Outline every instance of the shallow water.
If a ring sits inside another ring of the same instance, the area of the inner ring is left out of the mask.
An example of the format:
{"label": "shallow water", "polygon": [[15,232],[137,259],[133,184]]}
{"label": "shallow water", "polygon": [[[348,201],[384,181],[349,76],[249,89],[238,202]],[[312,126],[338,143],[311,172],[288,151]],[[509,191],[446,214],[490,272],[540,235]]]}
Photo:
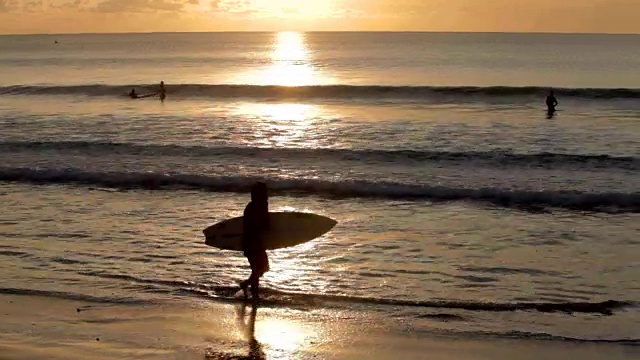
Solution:
{"label": "shallow water", "polygon": [[[587,215],[564,212],[537,215],[492,207],[371,200],[327,200],[319,198],[274,197],[271,202],[272,210],[301,210],[323,214],[339,220],[339,225],[325,237],[294,248],[276,251],[271,254],[272,270],[265,277],[267,299],[275,305],[313,310],[340,308],[379,312],[379,316],[400,316],[409,321],[425,322],[425,331],[492,331],[504,335],[516,330],[577,338],[621,340],[637,338],[637,269],[634,264],[638,254],[628,250],[637,248],[637,215]],[[122,192],[51,185],[34,189],[25,185],[5,185],[3,200],[13,211],[3,222],[2,268],[4,292],[42,291],[103,302],[186,301],[203,297],[228,301],[234,297],[235,282],[247,275],[246,261],[237,253],[217,250],[204,245],[201,229],[212,223],[240,213],[246,197],[202,192],[130,191]],[[433,324],[433,318],[452,317],[458,321]],[[598,323],[584,327],[598,318]]]}
{"label": "shallow water", "polygon": [[[0,219],[0,292],[124,304],[207,301],[235,302],[236,282],[248,274],[246,261],[238,254],[205,247],[201,230],[214,222],[239,215],[248,199],[247,188],[256,180],[267,180],[272,191],[271,209],[308,211],[336,218],[339,225],[321,239],[271,254],[272,270],[265,277],[266,305],[307,311],[344,310],[361,312],[370,317],[410,323],[413,330],[457,336],[600,341],[638,345],[638,311],[640,175],[640,113],[637,68],[636,37],[479,35],[475,42],[463,35],[447,38],[401,34],[355,39],[348,34],[332,36],[351,46],[332,47],[321,34],[263,35],[238,41],[237,34],[215,40],[226,44],[213,50],[205,35],[85,36],[61,37],[61,48],[47,49],[48,37],[3,37],[0,65],[12,66],[0,83],[0,197],[4,205]],[[131,86],[151,91],[159,78],[167,81],[168,97],[164,104],[153,98],[134,101],[123,96]],[[557,86],[562,110],[549,119],[541,106],[547,86]],[[605,45],[610,51],[582,57],[594,45]],[[157,51],[158,38],[174,44],[165,54]],[[377,42],[392,38],[391,51],[380,51]],[[568,58],[556,49],[569,46],[577,53]],[[479,43],[496,50],[478,54]],[[502,66],[487,72],[497,60]]]}

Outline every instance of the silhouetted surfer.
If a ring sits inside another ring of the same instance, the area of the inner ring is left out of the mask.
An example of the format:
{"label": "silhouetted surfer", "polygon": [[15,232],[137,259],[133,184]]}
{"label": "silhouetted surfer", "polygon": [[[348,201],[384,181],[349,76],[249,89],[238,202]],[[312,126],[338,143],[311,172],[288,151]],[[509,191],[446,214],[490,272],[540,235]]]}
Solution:
{"label": "silhouetted surfer", "polygon": [[269,262],[264,243],[263,244],[264,235],[269,226],[268,190],[266,183],[258,182],[251,188],[251,200],[244,210],[243,219],[243,237],[242,241],[244,254],[247,258],[251,267],[251,276],[246,280],[241,282],[240,286],[244,293],[245,298],[247,298],[247,288],[251,285],[251,292],[253,300],[257,300],[259,296],[259,280],[269,269]]}
{"label": "silhouetted surfer", "polygon": [[161,81],[159,90],[158,92],[161,100],[164,101],[166,97],[166,90],[164,85],[164,81]]}
{"label": "silhouetted surfer", "polygon": [[558,104],[558,102],[555,96],[553,91],[550,91],[546,99],[547,110],[548,114],[552,114],[556,112],[556,107]]}
{"label": "silhouetted surfer", "polygon": [[137,99],[138,97],[137,93],[136,92],[134,87],[129,93],[128,96],[132,98],[133,99]]}

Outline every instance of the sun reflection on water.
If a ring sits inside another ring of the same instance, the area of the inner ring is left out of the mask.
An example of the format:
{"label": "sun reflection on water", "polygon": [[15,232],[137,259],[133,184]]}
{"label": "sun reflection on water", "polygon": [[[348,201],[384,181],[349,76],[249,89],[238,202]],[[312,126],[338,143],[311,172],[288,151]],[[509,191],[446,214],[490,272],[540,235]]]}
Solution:
{"label": "sun reflection on water", "polygon": [[251,119],[251,125],[252,137],[250,145],[257,145],[273,147],[296,147],[313,148],[319,146],[321,132],[326,130],[321,126],[319,116],[319,107],[311,104],[291,103],[244,103],[238,105],[237,114]]}
{"label": "sun reflection on water", "polygon": [[304,35],[296,32],[281,32],[276,35],[271,56],[272,64],[261,75],[262,83],[283,86],[296,86],[311,85],[318,82],[318,75],[310,60],[309,52]]}
{"label": "sun reflection on water", "polygon": [[[274,147],[299,147],[312,148],[319,147],[322,142],[326,142],[326,133],[328,129],[322,123],[325,114],[321,114],[322,106],[318,105],[295,102],[285,103],[244,103],[238,104],[237,115],[247,118],[252,123],[251,130],[253,137],[246,145],[254,145]],[[243,78],[250,79],[250,84],[261,85],[271,85],[291,87],[323,84],[327,79],[316,68],[307,45],[307,41],[304,33],[292,32],[281,32],[274,36],[272,46],[268,56],[271,62],[267,67],[256,69],[244,74]]]}
{"label": "sun reflection on water", "polygon": [[315,105],[295,103],[278,103],[276,104],[251,104],[253,114],[260,115],[265,118],[279,122],[300,122],[314,117],[317,113]]}
{"label": "sun reflection on water", "polygon": [[273,35],[264,52],[261,51],[255,55],[259,60],[255,63],[256,67],[238,73],[236,81],[244,84],[259,85],[272,85],[290,87],[316,85],[332,83],[333,79],[324,72],[315,60],[305,33],[297,32],[281,32]]}

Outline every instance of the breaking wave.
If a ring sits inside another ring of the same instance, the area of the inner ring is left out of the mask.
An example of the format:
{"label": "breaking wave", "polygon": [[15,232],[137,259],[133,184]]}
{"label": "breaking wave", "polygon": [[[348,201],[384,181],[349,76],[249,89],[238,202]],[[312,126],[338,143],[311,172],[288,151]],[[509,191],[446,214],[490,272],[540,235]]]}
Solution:
{"label": "breaking wave", "polygon": [[150,172],[93,172],[75,168],[59,169],[22,168],[0,167],[0,181],[42,184],[71,184],[120,189],[173,190],[196,190],[216,192],[247,192],[256,180],[267,181],[274,195],[283,194],[297,196],[318,196],[330,198],[368,198],[399,199],[419,201],[471,201],[488,203],[497,206],[520,208],[527,210],[536,211],[548,208],[562,208],[571,210],[609,212],[619,213],[623,212],[640,213],[640,193],[606,192],[601,193],[572,191],[531,191],[494,188],[466,188],[370,181],[336,181],[301,178],[294,179],[249,177],[243,176],[211,176],[192,174],[174,174]]}
{"label": "breaking wave", "polygon": [[[216,98],[258,98],[281,99],[374,99],[378,100],[393,99],[418,100],[467,101],[475,99],[502,97],[543,97],[548,91],[547,87],[528,86],[520,87],[498,86],[483,87],[473,86],[420,86],[350,85],[318,85],[289,87],[272,85],[194,84],[176,84],[167,86],[168,96],[172,98],[189,98],[193,97]],[[108,85],[94,84],[86,85],[52,86],[18,85],[0,87],[0,95],[71,95],[94,96],[126,96],[132,87],[138,89],[140,94],[157,90],[157,85],[153,84]],[[597,99],[640,99],[640,89],[630,88],[554,88],[556,94],[565,98],[574,98],[590,100]]]}
{"label": "breaking wave", "polygon": [[0,151],[21,151],[25,150],[44,151],[79,151],[96,155],[113,154],[156,156],[174,156],[219,157],[228,156],[255,157],[267,159],[282,158],[336,161],[416,162],[488,162],[496,165],[529,167],[576,166],[592,168],[617,168],[629,170],[640,170],[640,159],[630,156],[617,156],[593,154],[531,153],[514,153],[502,150],[478,152],[474,151],[460,152],[416,150],[363,150],[320,148],[316,149],[296,148],[225,147],[190,146],[159,144],[143,144],[81,141],[39,142],[21,142],[0,142]]}

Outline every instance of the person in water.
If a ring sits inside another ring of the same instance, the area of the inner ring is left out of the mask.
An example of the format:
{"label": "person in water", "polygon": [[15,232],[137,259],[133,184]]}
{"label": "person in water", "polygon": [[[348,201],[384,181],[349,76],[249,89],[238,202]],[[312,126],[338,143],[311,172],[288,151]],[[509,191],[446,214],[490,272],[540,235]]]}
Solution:
{"label": "person in water", "polygon": [[553,91],[550,91],[548,95],[547,94],[546,102],[548,113],[553,113],[556,111],[556,107],[558,104],[558,102],[555,96]]}
{"label": "person in water", "polygon": [[251,268],[251,273],[248,279],[240,283],[240,288],[243,290],[245,298],[248,298],[247,289],[250,285],[252,297],[256,301],[259,297],[259,283],[260,279],[269,269],[269,262],[264,243],[264,236],[269,227],[268,191],[266,183],[258,182],[251,189],[251,200],[245,208],[243,216],[243,236],[242,240],[243,252],[247,258]]}
{"label": "person in water", "polygon": [[166,97],[166,90],[164,85],[164,81],[161,81],[159,90],[158,92],[161,100],[164,100]]}
{"label": "person in water", "polygon": [[135,88],[133,88],[128,95],[130,97],[134,99],[139,97],[138,96],[135,90]]}

